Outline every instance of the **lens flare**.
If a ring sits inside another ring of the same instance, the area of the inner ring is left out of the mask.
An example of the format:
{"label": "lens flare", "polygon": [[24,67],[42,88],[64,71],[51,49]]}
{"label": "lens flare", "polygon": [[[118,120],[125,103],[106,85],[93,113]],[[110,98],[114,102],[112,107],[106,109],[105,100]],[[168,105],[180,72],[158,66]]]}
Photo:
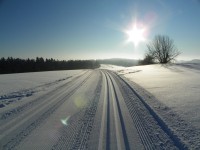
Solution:
{"label": "lens flare", "polygon": [[83,108],[87,103],[87,101],[84,96],[78,96],[74,99],[74,103],[77,108]]}
{"label": "lens flare", "polygon": [[61,119],[61,123],[66,126],[68,125],[68,121],[70,117],[69,115],[67,118],[63,119]]}

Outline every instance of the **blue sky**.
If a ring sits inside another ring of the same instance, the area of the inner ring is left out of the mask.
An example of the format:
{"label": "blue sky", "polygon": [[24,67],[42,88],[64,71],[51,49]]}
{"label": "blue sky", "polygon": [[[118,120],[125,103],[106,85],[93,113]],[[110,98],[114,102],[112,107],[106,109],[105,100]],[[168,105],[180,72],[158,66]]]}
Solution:
{"label": "blue sky", "polygon": [[[176,45],[181,52],[179,59],[189,59],[200,58],[200,2],[196,0],[114,0],[0,0],[0,57],[8,57],[8,56],[24,58],[33,58],[40,56],[45,58],[66,59],[83,59],[116,58],[135,58],[133,59],[143,58],[146,49],[146,45],[156,34],[164,34],[174,39]],[[141,41],[136,47],[133,43],[127,43],[127,36],[124,31],[135,23],[142,25],[145,29],[145,41]]]}

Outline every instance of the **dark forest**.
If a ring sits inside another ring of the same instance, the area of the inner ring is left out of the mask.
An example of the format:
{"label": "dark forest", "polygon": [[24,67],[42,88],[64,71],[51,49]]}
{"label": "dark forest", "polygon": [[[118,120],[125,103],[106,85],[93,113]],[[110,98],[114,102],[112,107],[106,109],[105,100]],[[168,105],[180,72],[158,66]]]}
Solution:
{"label": "dark forest", "polygon": [[100,64],[95,60],[68,60],[70,61],[62,60],[63,61],[52,59],[54,58],[49,59],[45,59],[41,57],[37,57],[36,59],[26,59],[14,58],[10,57],[6,58],[2,57],[0,60],[0,74],[18,73],[29,72],[49,71],[60,70],[65,70],[84,69],[94,69],[100,67]]}

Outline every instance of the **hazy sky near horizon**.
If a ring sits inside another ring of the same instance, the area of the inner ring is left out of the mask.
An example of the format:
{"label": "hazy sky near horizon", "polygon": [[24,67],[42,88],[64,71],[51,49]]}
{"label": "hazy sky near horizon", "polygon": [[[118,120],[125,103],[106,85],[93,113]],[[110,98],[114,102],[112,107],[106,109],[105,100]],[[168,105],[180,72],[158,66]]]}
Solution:
{"label": "hazy sky near horizon", "polygon": [[[155,35],[160,34],[167,35],[173,39],[177,47],[181,52],[179,59],[200,59],[200,0],[0,0],[0,57],[8,57],[8,56],[24,58],[33,58],[40,56],[45,58],[66,59],[88,59],[111,58],[127,58],[142,59],[146,50],[146,45]],[[129,29],[136,24],[140,28],[145,29],[144,34],[145,41],[140,41],[136,47],[132,42],[127,42],[128,37],[125,31]]]}

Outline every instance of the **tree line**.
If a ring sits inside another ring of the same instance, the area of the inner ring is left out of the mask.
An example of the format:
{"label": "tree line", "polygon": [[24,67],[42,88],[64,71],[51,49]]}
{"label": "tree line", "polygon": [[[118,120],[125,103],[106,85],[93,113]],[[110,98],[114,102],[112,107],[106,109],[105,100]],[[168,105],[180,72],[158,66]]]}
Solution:
{"label": "tree line", "polygon": [[16,73],[31,72],[48,71],[61,70],[65,70],[84,69],[94,69],[100,67],[100,65],[98,61],[94,60],[68,60],[70,61],[62,60],[56,60],[52,58],[50,59],[45,59],[41,57],[36,57],[36,59],[26,59],[14,58],[10,57],[6,58],[2,57],[0,60],[0,74]]}

